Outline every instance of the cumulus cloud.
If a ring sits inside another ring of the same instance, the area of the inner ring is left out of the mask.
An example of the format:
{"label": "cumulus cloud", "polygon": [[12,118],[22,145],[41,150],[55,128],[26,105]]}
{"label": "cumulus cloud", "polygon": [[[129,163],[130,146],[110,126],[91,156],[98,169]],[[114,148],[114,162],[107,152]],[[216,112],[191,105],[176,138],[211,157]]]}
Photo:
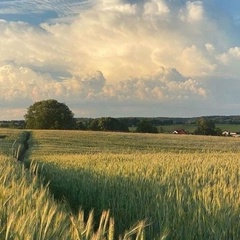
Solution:
{"label": "cumulus cloud", "polygon": [[203,20],[204,18],[204,9],[202,1],[196,1],[190,2],[189,0],[186,4],[185,8],[181,9],[180,12],[180,16],[183,21],[187,21],[191,23],[192,23]]}
{"label": "cumulus cloud", "polygon": [[230,48],[228,52],[229,54],[230,55],[235,58],[238,59],[240,59],[240,47],[233,47],[235,48]]}
{"label": "cumulus cloud", "polygon": [[43,75],[35,73],[35,72],[28,68],[21,67],[17,67],[10,65],[6,65],[1,67],[0,68],[0,89],[1,93],[0,96],[1,100],[6,101],[10,101],[26,99],[30,99],[37,100],[43,98],[50,98],[54,95],[56,96],[63,93],[61,86],[59,86],[57,82],[53,81],[50,75],[44,74]]}
{"label": "cumulus cloud", "polygon": [[218,55],[218,56],[215,57],[220,61],[220,62],[226,66],[232,66],[232,63],[239,58],[240,58],[240,48],[238,47],[233,47],[235,48],[230,48],[228,51]]}
{"label": "cumulus cloud", "polygon": [[76,98],[84,101],[93,100],[109,100],[114,99],[123,101],[127,100],[146,101],[166,101],[176,99],[187,99],[190,95],[196,97],[206,97],[206,90],[200,86],[195,80],[185,78],[175,69],[166,69],[162,67],[154,74],[140,78],[132,78],[120,82],[116,84],[107,83],[102,73],[98,71],[94,74],[81,77],[72,77],[61,81],[57,81],[50,75],[37,73],[28,68],[7,65],[0,68],[0,92],[1,99],[5,101],[14,100],[29,99],[35,101],[47,98],[65,98],[71,100],[71,98]]}
{"label": "cumulus cloud", "polygon": [[[239,38],[235,38],[235,45],[229,34],[233,29],[229,18],[225,26],[218,21],[221,16],[211,14],[211,6],[204,1],[186,1],[152,0],[141,1],[129,0],[105,0],[85,1],[88,7],[82,8],[83,1],[72,0],[67,2],[58,0],[51,1],[45,0],[40,2],[36,0],[28,4],[26,0],[21,0],[23,8],[22,13],[36,5],[35,11],[42,12],[52,10],[62,17],[70,15],[74,17],[69,21],[56,20],[43,22],[38,26],[23,22],[0,21],[0,98],[4,101],[17,101],[25,99],[30,102],[41,99],[50,98],[66,99],[70,101],[100,101],[121,102],[128,101],[156,103],[198,101],[205,101],[215,91],[211,91],[213,86],[202,80],[207,76],[216,76],[220,74],[239,76],[239,70],[237,64],[240,57],[240,45]],[[11,1],[10,7],[21,12],[15,1]]]}
{"label": "cumulus cloud", "polygon": [[223,76],[233,76],[238,77],[239,75],[239,64],[238,64],[240,57],[240,47],[231,47],[233,48],[229,48],[227,51],[217,55],[216,58],[219,62],[219,72],[222,73]]}
{"label": "cumulus cloud", "polygon": [[137,5],[136,4],[124,3],[120,2],[122,1],[116,0],[111,0],[113,1],[105,0],[101,0],[103,1],[98,1],[98,3],[95,7],[95,8],[101,10],[99,11],[113,12],[117,13],[118,12],[123,14],[130,15],[135,14],[136,12]]}
{"label": "cumulus cloud", "polygon": [[214,45],[210,43],[206,43],[205,45],[206,49],[209,53],[213,53],[215,50],[215,49]]}
{"label": "cumulus cloud", "polygon": [[[90,72],[99,69],[103,72],[108,80],[113,81],[118,81],[128,76],[132,76],[148,74],[152,72],[161,65],[167,67],[173,67],[178,69],[186,75],[197,75],[208,72],[214,71],[214,62],[205,55],[205,44],[211,40],[199,38],[203,35],[208,36],[210,31],[205,21],[200,27],[203,32],[193,31],[193,22],[189,23],[179,21],[179,16],[176,12],[176,9],[171,9],[171,6],[160,0],[153,0],[137,5],[136,3],[132,4],[119,1],[104,2],[97,6],[81,13],[79,17],[71,24],[59,24],[55,25],[45,24],[41,26],[50,34],[56,38],[65,39],[64,46],[69,52],[68,56],[72,66],[71,71],[78,75],[81,71]],[[203,5],[199,1],[195,2],[187,2],[185,8],[187,16],[195,21],[200,20],[203,16]],[[68,38],[66,38],[66,32],[68,32]],[[180,8],[177,12],[181,12]]]}
{"label": "cumulus cloud", "polygon": [[38,70],[42,72],[59,75],[59,77],[69,75],[69,69],[71,69],[74,63],[71,60],[73,51],[71,43],[71,40],[63,36],[61,37],[56,34],[55,36],[47,32],[42,28],[32,26],[27,23],[21,22],[10,22],[2,21],[0,24],[0,29],[1,33],[0,40],[0,65],[13,64],[20,67],[27,67],[33,70]]}
{"label": "cumulus cloud", "polygon": [[144,14],[149,15],[164,15],[169,13],[170,11],[170,10],[166,4],[161,0],[152,0],[150,1],[145,3],[144,8]]}
{"label": "cumulus cloud", "polygon": [[184,101],[190,99],[202,99],[207,97],[207,90],[200,86],[195,80],[191,79],[184,78],[176,69],[166,69],[161,67],[157,72],[151,75],[147,76],[143,78],[135,78],[122,81],[117,84],[112,84],[106,85],[103,91],[106,96],[110,96],[114,99],[118,99],[120,101],[134,101],[155,102],[180,101]]}
{"label": "cumulus cloud", "polygon": [[[129,76],[139,77],[143,75],[150,74],[160,66],[177,69],[186,76],[211,73],[215,70],[216,58],[209,54],[219,54],[216,48],[221,30],[214,22],[208,19],[202,1],[188,2],[176,10],[168,1],[158,0],[151,0],[138,3],[132,3],[116,0],[114,1],[96,1],[96,5],[88,9],[82,10],[79,16],[70,23],[42,23],[40,28],[21,22],[0,22],[0,28],[2,34],[0,38],[0,63],[13,62],[20,66],[40,68],[45,71],[52,71],[56,72],[62,70],[73,75],[90,74],[98,69],[103,72],[108,81],[119,81]],[[217,37],[213,40],[212,30]],[[186,21],[180,21],[183,15]],[[213,45],[216,51],[212,51]]]}
{"label": "cumulus cloud", "polygon": [[50,98],[57,98],[80,97],[84,99],[92,98],[91,97],[100,93],[102,88],[105,84],[105,80],[101,72],[98,71],[94,74],[81,78],[77,77],[73,77],[62,81],[58,81],[48,74],[43,74],[35,72],[29,68],[23,67],[18,67],[11,65],[7,65],[0,67],[0,98],[5,101],[14,100],[28,99],[34,101]]}

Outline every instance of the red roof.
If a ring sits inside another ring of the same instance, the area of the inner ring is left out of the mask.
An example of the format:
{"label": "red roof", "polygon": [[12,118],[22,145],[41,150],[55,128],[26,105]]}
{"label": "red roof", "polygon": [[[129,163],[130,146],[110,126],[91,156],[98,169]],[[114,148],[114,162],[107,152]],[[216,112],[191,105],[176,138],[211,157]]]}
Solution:
{"label": "red roof", "polygon": [[187,134],[187,132],[183,129],[177,129],[179,130],[175,130],[174,133],[181,134]]}

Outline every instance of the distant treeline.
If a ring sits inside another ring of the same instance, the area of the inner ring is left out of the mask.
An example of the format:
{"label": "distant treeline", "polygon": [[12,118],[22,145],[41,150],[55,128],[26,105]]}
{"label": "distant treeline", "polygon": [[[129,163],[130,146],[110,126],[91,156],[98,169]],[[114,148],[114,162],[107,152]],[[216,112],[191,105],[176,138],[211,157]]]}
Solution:
{"label": "distant treeline", "polygon": [[23,120],[12,120],[8,121],[0,121],[0,127],[3,128],[9,128],[20,129],[24,129],[25,127],[25,121]]}
{"label": "distant treeline", "polygon": [[[166,126],[180,124],[196,124],[197,120],[202,117],[181,118],[167,117],[147,117],[149,118],[143,117],[125,117],[121,118],[114,118],[116,119],[120,122],[129,127],[133,127],[138,125],[141,121],[146,120],[152,124],[152,125],[159,126]],[[240,124],[240,115],[238,116],[203,116],[204,119],[211,120],[216,124]],[[77,121],[79,121],[87,125],[89,123],[94,120],[96,119],[94,118],[77,118]]]}
{"label": "distant treeline", "polygon": [[[240,115],[235,115],[230,116],[206,116],[204,117],[205,119],[214,121],[217,124],[240,124]],[[197,118],[192,118],[196,121]]]}
{"label": "distant treeline", "polygon": [[[125,131],[127,127],[136,127],[140,122],[144,120],[148,121],[151,125],[156,126],[166,126],[180,124],[195,124],[200,117],[183,118],[167,117],[148,117],[150,118],[142,117],[131,117],[113,118],[107,117],[105,118],[76,118],[77,125],[75,129],[90,130],[112,130],[118,128],[119,131]],[[213,121],[216,124],[240,124],[240,115],[234,115],[232,116],[203,116],[205,119]],[[0,121],[0,128],[14,128],[25,129],[25,120],[11,120],[9,121]],[[106,124],[110,125],[110,129],[107,129]]]}

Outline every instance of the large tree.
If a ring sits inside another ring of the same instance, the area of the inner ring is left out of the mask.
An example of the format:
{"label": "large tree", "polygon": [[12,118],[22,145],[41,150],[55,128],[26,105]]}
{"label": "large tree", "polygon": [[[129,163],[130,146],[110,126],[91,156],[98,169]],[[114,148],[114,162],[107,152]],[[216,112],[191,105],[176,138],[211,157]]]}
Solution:
{"label": "large tree", "polygon": [[57,102],[59,101],[52,99],[48,99],[50,100],[45,100],[36,102],[28,108],[27,113],[25,116],[26,128],[35,129],[74,129],[76,125],[76,122],[74,118],[74,115],[70,109],[63,103]]}
{"label": "large tree", "polygon": [[198,118],[196,124],[197,122],[197,128],[194,133],[198,135],[220,135],[221,133],[221,129],[217,128],[216,129],[215,122],[213,120],[209,120],[205,118]]}

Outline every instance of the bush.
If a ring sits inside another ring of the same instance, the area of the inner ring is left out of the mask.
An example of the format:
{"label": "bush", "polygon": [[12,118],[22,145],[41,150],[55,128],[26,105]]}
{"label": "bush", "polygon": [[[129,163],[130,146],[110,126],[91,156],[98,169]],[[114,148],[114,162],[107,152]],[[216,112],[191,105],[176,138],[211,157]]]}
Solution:
{"label": "bush", "polygon": [[136,132],[143,133],[157,133],[158,131],[156,126],[152,125],[149,121],[145,120],[141,120],[137,125],[137,127]]}
{"label": "bush", "polygon": [[88,128],[89,130],[98,131],[112,131],[125,132],[129,132],[129,130],[127,126],[125,124],[118,120],[114,118],[108,117],[104,117],[102,118],[94,119],[90,124]]}

